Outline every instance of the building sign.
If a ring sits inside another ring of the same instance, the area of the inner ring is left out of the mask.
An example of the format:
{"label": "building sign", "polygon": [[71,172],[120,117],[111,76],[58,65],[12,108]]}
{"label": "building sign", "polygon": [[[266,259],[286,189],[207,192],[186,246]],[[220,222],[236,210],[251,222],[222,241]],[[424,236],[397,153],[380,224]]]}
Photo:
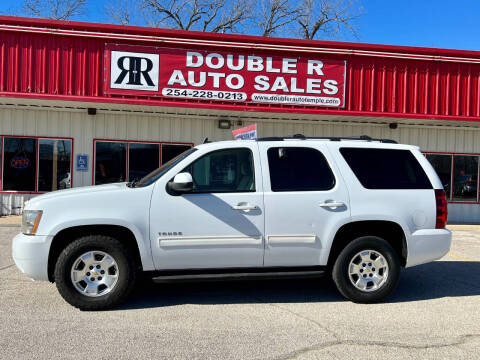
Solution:
{"label": "building sign", "polygon": [[105,93],[111,94],[189,99],[195,100],[246,103],[280,104],[308,106],[344,107],[346,62],[342,60],[324,58],[318,55],[307,56],[277,55],[230,51],[205,51],[182,49],[160,48],[107,44],[105,55]]}
{"label": "building sign", "polygon": [[88,171],[88,155],[86,154],[77,154],[76,157],[76,170],[79,171]]}
{"label": "building sign", "polygon": [[147,91],[158,91],[159,69],[159,54],[150,54],[129,52],[117,51],[111,51],[110,58],[110,67],[111,71],[110,82],[110,88],[115,89]]}
{"label": "building sign", "polygon": [[239,129],[232,130],[233,137],[238,140],[242,140],[257,139],[257,124],[253,124]]}

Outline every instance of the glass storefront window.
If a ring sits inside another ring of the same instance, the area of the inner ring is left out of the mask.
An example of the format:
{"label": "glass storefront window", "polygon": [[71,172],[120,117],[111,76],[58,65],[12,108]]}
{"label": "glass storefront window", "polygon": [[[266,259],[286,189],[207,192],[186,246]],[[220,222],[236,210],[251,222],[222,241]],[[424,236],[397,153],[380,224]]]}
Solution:
{"label": "glass storefront window", "polygon": [[149,143],[143,143],[132,141],[118,141],[95,140],[95,174],[94,181],[95,185],[108,183],[139,180],[169,161],[185,151],[191,148],[191,145],[175,144]]}
{"label": "glass storefront window", "polygon": [[95,144],[95,185],[126,181],[126,150],[127,144],[123,142],[117,142],[97,141]]}
{"label": "glass storefront window", "polygon": [[160,144],[130,143],[129,146],[129,181],[139,180],[151,172],[159,167],[159,156]]}
{"label": "glass storefront window", "polygon": [[166,144],[165,144],[162,144],[162,164],[163,164],[169,161],[185,151],[191,148],[191,146],[189,145]]}
{"label": "glass storefront window", "polygon": [[478,175],[478,156],[454,155],[453,197],[453,201],[477,201]]}
{"label": "glass storefront window", "polygon": [[447,200],[450,200],[451,186],[452,164],[452,155],[434,154],[427,154],[426,157],[429,161],[437,173],[444,187],[447,198]]}
{"label": "glass storefront window", "polygon": [[[55,191],[72,187],[73,139],[5,136],[0,135],[0,190],[8,191],[41,192]],[[94,142],[95,149],[94,154],[94,185],[118,182],[139,180],[156,169],[162,164],[191,148],[191,145],[177,144],[147,143],[141,143],[126,141],[114,141],[100,140]],[[160,160],[163,155],[163,161]]]}
{"label": "glass storefront window", "polygon": [[26,191],[31,192],[35,192],[36,176],[36,139],[32,138],[26,138],[4,137],[3,176],[3,190]]}
{"label": "glass storefront window", "polygon": [[39,139],[39,164],[38,191],[51,191],[69,188],[71,187],[71,157],[72,141],[63,139]]}

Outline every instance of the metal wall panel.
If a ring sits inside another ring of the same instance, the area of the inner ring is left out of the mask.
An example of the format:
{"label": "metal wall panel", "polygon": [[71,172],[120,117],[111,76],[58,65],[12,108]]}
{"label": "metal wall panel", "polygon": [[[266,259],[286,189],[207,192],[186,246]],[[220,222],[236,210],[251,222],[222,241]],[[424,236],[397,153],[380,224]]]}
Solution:
{"label": "metal wall panel", "polygon": [[[232,139],[231,130],[222,130],[218,128],[218,119],[214,117],[196,116],[175,116],[171,115],[106,112],[99,111],[96,116],[88,116],[85,110],[52,110],[17,107],[0,107],[0,134],[7,135],[73,137],[74,141],[74,162],[76,154],[89,154],[89,172],[77,172],[74,165],[73,180],[74,186],[82,186],[91,185],[92,179],[93,139],[156,141],[187,142],[200,143],[207,137],[212,140],[225,140]],[[420,146],[422,151],[472,153],[480,153],[480,128],[440,127],[436,126],[400,125],[398,129],[390,130],[387,124],[369,123],[339,123],[314,121],[286,120],[263,120],[257,122],[259,136],[281,136],[302,133],[308,136],[347,136],[368,135],[373,137],[390,138],[401,142]],[[449,204],[451,222],[480,222],[480,204]],[[7,214],[21,211],[23,201],[29,199],[32,195],[24,194],[1,194],[2,213]],[[253,121],[244,121],[242,126],[250,125]]]}
{"label": "metal wall panel", "polygon": [[476,204],[468,204],[448,203],[448,221],[450,224],[455,223],[480,224],[480,205]]}
{"label": "metal wall panel", "polygon": [[[18,32],[1,30],[0,35],[0,94],[11,96],[32,96],[41,97],[55,96],[56,99],[75,100],[89,99],[100,102],[138,100],[144,104],[161,105],[169,104],[177,106],[202,104],[212,108],[232,109],[239,110],[243,109],[268,111],[272,109],[295,112],[325,113],[329,111],[359,116],[363,113],[378,116],[408,116],[457,119],[480,121],[480,64],[476,58],[471,63],[459,61],[441,61],[441,57],[419,60],[413,56],[409,58],[380,57],[347,54],[336,55],[332,53],[321,55],[326,58],[347,60],[346,88],[346,105],[344,109],[283,105],[240,104],[201,101],[160,99],[153,97],[125,97],[117,95],[105,95],[103,87],[104,68],[103,59],[106,39],[62,35],[47,33]],[[151,43],[138,41],[139,45],[152,45]],[[253,51],[254,45],[241,51]],[[286,51],[282,55],[299,56]],[[194,49],[196,45],[188,45]]]}
{"label": "metal wall panel", "polygon": [[480,117],[479,91],[480,87],[480,66],[471,64],[431,62],[413,60],[385,59],[364,59],[354,58],[349,61],[348,84],[348,110],[357,111],[428,115],[447,115],[473,117]]}
{"label": "metal wall panel", "polygon": [[[192,115],[178,116],[172,115],[107,112],[100,111],[94,116],[88,116],[85,110],[55,110],[3,107],[0,111],[0,133],[7,135],[57,136],[74,137],[76,150],[87,151],[91,145],[91,140],[97,138],[162,141],[175,141],[201,143],[206,136],[213,140],[232,139],[231,130],[218,129],[218,118]],[[260,136],[280,136],[300,133],[310,136],[352,136],[365,134],[374,137],[390,138],[400,142],[418,145],[425,151],[435,151],[480,153],[480,128],[455,127],[399,124],[398,129],[389,129],[388,124],[371,123],[314,121],[302,120],[260,120],[256,121],[243,121],[243,126],[257,122]]]}

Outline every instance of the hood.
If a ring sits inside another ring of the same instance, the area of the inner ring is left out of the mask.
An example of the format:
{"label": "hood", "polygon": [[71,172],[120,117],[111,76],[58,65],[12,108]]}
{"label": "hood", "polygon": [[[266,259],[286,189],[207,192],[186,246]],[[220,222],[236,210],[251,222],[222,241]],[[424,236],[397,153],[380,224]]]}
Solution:
{"label": "hood", "polygon": [[126,181],[121,183],[116,183],[101,185],[80,187],[50,192],[33,198],[25,203],[25,208],[27,209],[31,208],[33,209],[42,202],[46,200],[48,201],[63,198],[80,196],[85,194],[104,193],[116,191],[125,191],[129,189],[126,185]]}

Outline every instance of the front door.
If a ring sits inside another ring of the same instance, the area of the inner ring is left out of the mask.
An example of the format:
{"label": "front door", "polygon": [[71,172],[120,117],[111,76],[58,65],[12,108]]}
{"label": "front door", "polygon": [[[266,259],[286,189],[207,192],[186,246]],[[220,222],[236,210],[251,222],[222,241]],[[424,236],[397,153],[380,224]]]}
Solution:
{"label": "front door", "polygon": [[319,141],[300,146],[286,142],[260,142],[260,152],[264,177],[265,229],[266,246],[264,262],[264,266],[313,266],[325,264],[330,234],[350,216],[348,193],[340,175],[333,161],[329,161],[327,148]]}
{"label": "front door", "polygon": [[[238,148],[216,149],[213,144],[210,150],[199,149],[193,156],[194,160],[187,164],[181,163],[167,179],[160,179],[155,186],[151,201],[150,228],[152,252],[157,269],[194,269],[217,268],[257,267],[263,266],[264,245],[263,241],[264,225],[264,208],[258,145],[252,142],[246,143],[239,142]],[[180,195],[170,195],[166,190],[166,183],[180,172],[189,172],[193,177],[194,188],[191,193]]]}

